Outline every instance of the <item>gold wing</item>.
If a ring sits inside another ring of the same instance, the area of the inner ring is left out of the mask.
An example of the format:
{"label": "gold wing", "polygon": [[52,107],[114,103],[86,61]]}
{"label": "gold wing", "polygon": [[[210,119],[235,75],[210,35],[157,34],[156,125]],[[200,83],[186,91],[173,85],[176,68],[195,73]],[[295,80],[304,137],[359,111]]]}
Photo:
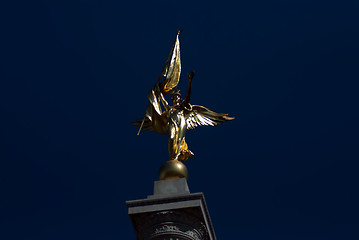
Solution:
{"label": "gold wing", "polygon": [[181,72],[180,48],[179,37],[180,31],[178,31],[175,42],[173,46],[169,56],[166,62],[162,72],[160,76],[166,77],[165,78],[164,82],[162,82],[160,87],[163,93],[168,94],[172,93],[174,91],[178,84]]}
{"label": "gold wing", "polygon": [[205,107],[198,105],[191,105],[191,110],[187,110],[186,113],[186,117],[187,129],[193,129],[198,126],[207,126],[205,125],[214,126],[220,124],[226,121],[232,120],[235,118],[233,117],[228,117],[227,114],[220,113],[210,110]]}

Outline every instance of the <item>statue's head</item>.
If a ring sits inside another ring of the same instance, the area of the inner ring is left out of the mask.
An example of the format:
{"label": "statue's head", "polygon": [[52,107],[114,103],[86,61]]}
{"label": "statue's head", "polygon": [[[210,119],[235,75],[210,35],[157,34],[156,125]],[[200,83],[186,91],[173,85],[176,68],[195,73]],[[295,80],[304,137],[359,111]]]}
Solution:
{"label": "statue's head", "polygon": [[177,92],[173,94],[171,100],[173,103],[173,105],[178,105],[182,102],[182,98],[180,92],[181,91],[177,91]]}

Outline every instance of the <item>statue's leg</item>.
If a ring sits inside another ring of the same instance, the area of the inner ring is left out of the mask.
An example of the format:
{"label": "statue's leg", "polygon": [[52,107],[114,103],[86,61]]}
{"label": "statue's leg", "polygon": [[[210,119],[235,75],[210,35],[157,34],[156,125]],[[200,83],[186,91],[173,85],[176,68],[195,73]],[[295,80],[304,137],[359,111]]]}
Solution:
{"label": "statue's leg", "polygon": [[187,161],[188,159],[189,158],[193,156],[194,154],[193,152],[188,149],[188,146],[186,142],[185,143],[185,138],[183,138],[180,151],[181,151],[181,152],[178,158],[181,161]]}
{"label": "statue's leg", "polygon": [[178,141],[178,127],[176,123],[172,121],[169,124],[168,143],[168,147],[170,158],[170,160],[177,160],[178,146],[179,146]]}
{"label": "statue's leg", "polygon": [[[185,143],[184,138],[185,140],[186,126],[186,121],[184,117],[183,116],[179,118],[178,130],[177,143],[178,143],[176,155],[176,159],[178,159],[182,152],[183,146]],[[181,157],[180,158],[181,160]]]}

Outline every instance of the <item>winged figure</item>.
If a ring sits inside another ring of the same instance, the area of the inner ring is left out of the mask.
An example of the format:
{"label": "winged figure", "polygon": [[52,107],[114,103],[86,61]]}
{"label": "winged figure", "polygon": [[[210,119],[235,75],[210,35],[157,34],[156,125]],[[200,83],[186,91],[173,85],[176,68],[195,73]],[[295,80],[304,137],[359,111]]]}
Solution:
{"label": "winged figure", "polygon": [[[189,83],[186,96],[183,100],[180,92],[176,90],[179,81],[181,70],[180,52],[179,37],[180,31],[179,31],[169,56],[162,72],[158,78],[157,82],[148,94],[149,101],[144,118],[133,123],[139,127],[138,136],[142,128],[146,130],[155,131],[159,133],[168,135],[168,147],[170,160],[187,161],[189,157],[195,155],[188,148],[185,138],[186,130],[193,129],[199,126],[214,126],[229,120],[235,119],[233,117],[229,117],[225,114],[216,112],[199,105],[192,105],[189,103],[192,89],[192,80],[194,76],[193,71],[188,75]],[[172,95],[171,99],[173,106],[169,105],[164,96],[165,95]],[[161,78],[165,79],[161,82]]]}

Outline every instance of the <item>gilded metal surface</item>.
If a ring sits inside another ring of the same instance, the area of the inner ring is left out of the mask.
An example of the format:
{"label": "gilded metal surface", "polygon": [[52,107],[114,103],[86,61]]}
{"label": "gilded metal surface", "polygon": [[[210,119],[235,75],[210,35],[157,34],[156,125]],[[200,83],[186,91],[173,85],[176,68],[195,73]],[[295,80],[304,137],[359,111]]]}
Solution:
{"label": "gilded metal surface", "polygon": [[169,93],[174,90],[177,86],[180,78],[181,70],[180,48],[179,37],[180,31],[178,31],[175,42],[173,46],[170,54],[166,62],[163,70],[161,74],[161,76],[165,77],[165,78],[164,82],[160,85],[162,85],[162,92],[165,93]]}
{"label": "gilded metal surface", "polygon": [[[186,97],[183,100],[179,91],[175,92],[178,84],[181,70],[179,37],[179,31],[164,68],[157,82],[148,94],[149,101],[144,118],[133,123],[139,127],[138,136],[142,128],[146,130],[155,131],[159,133],[168,135],[168,149],[171,160],[187,161],[189,157],[194,155],[188,148],[185,138],[186,130],[193,129],[198,126],[214,126],[234,118],[222,113],[215,112],[199,105],[191,105],[189,102],[192,89],[192,80],[194,76],[193,71],[188,75],[189,83]],[[173,106],[169,105],[164,96],[164,95],[172,95]],[[161,82],[162,77],[166,78]]]}
{"label": "gilded metal surface", "polygon": [[184,178],[188,179],[188,171],[185,165],[181,162],[177,160],[169,160],[162,165],[159,171],[159,179],[162,180],[175,179],[180,178]]}

